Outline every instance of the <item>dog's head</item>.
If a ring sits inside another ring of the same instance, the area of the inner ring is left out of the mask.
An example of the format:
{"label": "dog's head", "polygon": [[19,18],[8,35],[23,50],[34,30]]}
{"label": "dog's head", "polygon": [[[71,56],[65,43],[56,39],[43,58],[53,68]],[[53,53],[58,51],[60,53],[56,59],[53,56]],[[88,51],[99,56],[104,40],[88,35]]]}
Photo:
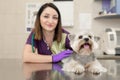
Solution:
{"label": "dog's head", "polygon": [[89,55],[94,51],[92,50],[97,48],[97,44],[96,43],[94,40],[94,38],[92,34],[87,32],[83,32],[82,34],[82,32],[76,35],[74,34],[69,34],[68,37],[70,40],[70,44],[72,48],[75,52],[76,53],[77,53],[81,55]]}

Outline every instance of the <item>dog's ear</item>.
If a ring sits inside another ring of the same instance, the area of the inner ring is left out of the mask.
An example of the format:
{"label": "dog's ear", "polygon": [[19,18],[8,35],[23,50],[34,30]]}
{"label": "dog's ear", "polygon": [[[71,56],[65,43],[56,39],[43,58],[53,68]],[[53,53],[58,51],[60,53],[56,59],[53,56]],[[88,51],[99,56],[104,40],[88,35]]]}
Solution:
{"label": "dog's ear", "polygon": [[98,49],[99,47],[98,43],[95,41],[93,41],[94,45],[93,43],[93,49]]}
{"label": "dog's ear", "polygon": [[100,41],[100,37],[96,36],[94,36],[94,40],[97,42]]}
{"label": "dog's ear", "polygon": [[70,41],[73,41],[75,37],[75,34],[68,34],[68,37]]}
{"label": "dog's ear", "polygon": [[93,35],[92,35],[93,47],[94,51],[95,50],[99,48],[99,46],[97,42],[99,39],[99,38]]}

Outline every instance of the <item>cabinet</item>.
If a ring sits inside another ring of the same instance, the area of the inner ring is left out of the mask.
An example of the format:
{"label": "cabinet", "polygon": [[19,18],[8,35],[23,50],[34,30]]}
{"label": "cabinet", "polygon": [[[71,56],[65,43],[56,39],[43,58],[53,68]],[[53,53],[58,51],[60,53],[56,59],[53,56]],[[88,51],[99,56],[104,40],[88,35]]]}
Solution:
{"label": "cabinet", "polygon": [[120,0],[94,0],[94,7],[93,5],[94,9],[94,17],[95,19],[102,18],[120,18]]}

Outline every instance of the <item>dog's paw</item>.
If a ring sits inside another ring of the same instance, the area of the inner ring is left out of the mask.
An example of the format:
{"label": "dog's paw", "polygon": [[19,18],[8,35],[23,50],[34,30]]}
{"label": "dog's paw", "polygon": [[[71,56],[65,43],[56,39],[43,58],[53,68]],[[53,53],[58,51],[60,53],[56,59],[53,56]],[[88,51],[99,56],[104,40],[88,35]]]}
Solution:
{"label": "dog's paw", "polygon": [[102,72],[107,72],[107,69],[101,66],[102,67],[98,66],[92,66],[88,68],[88,71],[94,73],[94,74],[98,74]]}
{"label": "dog's paw", "polygon": [[100,69],[97,67],[89,67],[88,70],[90,72],[98,74],[100,73]]}
{"label": "dog's paw", "polygon": [[84,66],[80,65],[75,65],[77,66],[73,67],[73,72],[77,74],[79,74],[85,71],[85,70]]}
{"label": "dog's paw", "polygon": [[107,69],[103,67],[102,66],[100,71],[103,72],[107,72]]}

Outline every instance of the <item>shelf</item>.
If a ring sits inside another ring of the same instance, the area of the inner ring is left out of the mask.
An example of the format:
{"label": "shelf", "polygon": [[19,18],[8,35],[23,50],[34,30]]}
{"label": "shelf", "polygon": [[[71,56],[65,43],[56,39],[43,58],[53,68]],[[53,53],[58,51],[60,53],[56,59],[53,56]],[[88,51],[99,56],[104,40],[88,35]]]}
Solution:
{"label": "shelf", "polygon": [[[95,5],[94,8],[94,12],[95,10],[94,15],[94,19],[111,19],[120,18],[120,0],[94,0]],[[100,11],[101,13],[99,16]],[[105,13],[110,13],[108,14]],[[100,1],[100,2],[99,3],[99,1]]]}
{"label": "shelf", "polygon": [[112,14],[100,15],[97,16],[93,19],[97,19],[106,18],[120,18],[120,14],[112,13]]}

